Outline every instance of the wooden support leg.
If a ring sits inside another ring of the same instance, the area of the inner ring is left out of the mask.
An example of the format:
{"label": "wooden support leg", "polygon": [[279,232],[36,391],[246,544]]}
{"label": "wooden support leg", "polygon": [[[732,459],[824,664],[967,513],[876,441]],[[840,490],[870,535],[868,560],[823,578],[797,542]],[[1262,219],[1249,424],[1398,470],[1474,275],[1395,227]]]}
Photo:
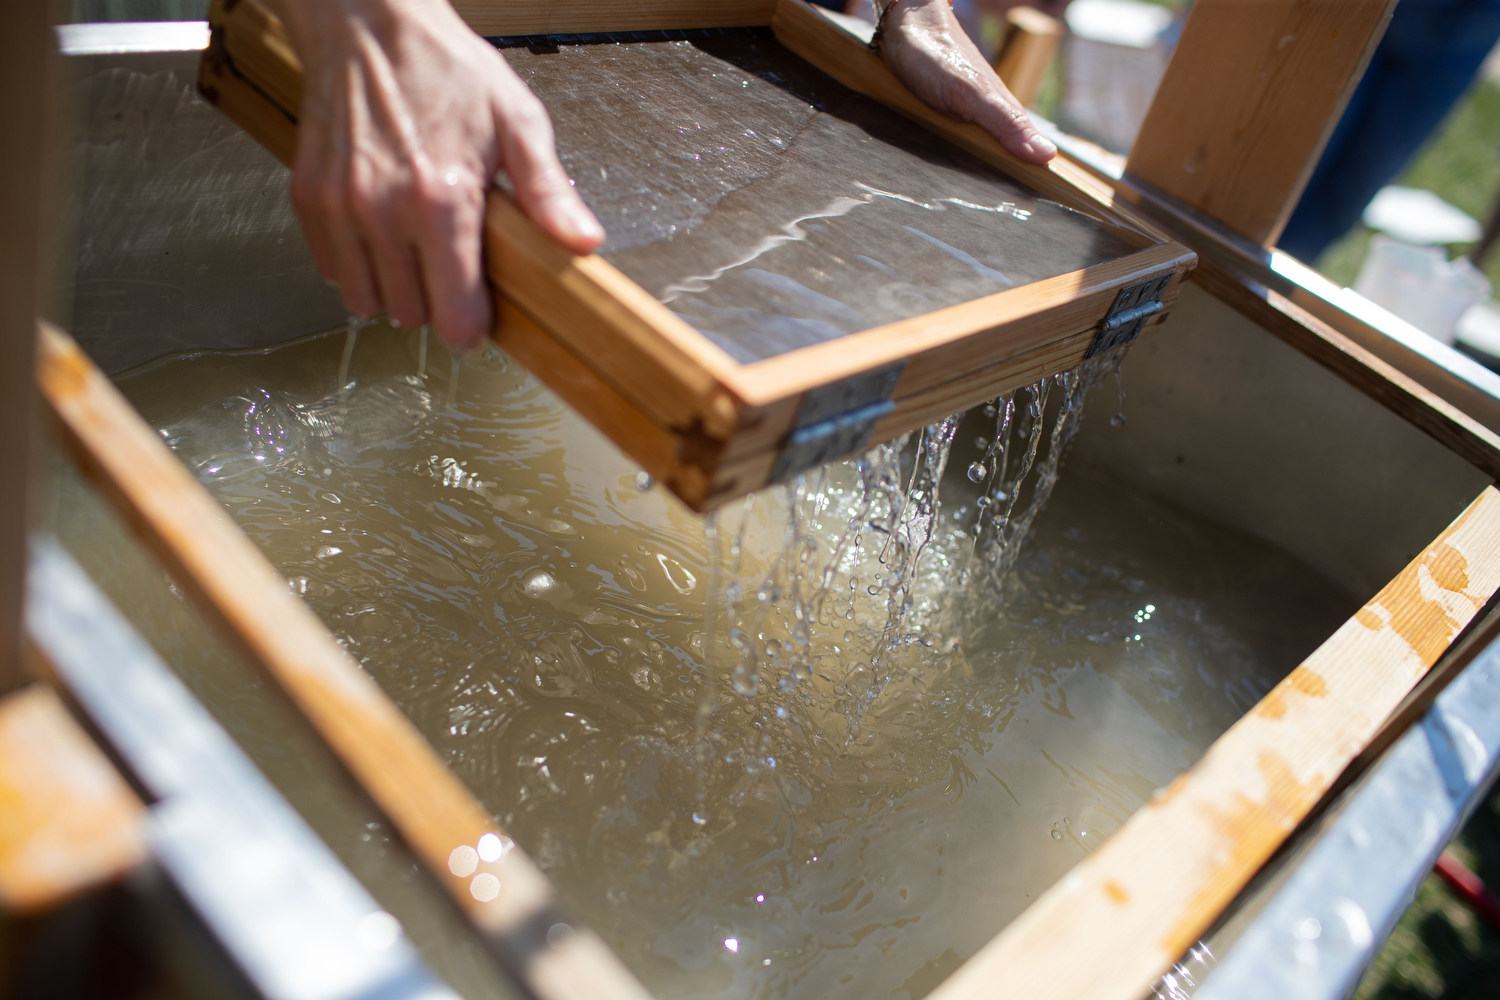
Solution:
{"label": "wooden support leg", "polygon": [[1028,6],[1011,7],[1006,13],[1005,32],[994,68],[1001,80],[1023,106],[1029,107],[1035,102],[1056,52],[1063,33],[1062,22]]}
{"label": "wooden support leg", "polygon": [[13,2],[0,6],[0,92],[7,96],[0,106],[0,236],[0,695],[19,686],[26,680],[22,665],[19,621],[23,588],[30,428],[33,405],[32,358],[38,298],[43,173],[47,67],[51,32],[49,3]]}
{"label": "wooden support leg", "polygon": [[1396,0],[1197,0],[1127,161],[1127,171],[1269,248],[1275,244],[1390,19]]}

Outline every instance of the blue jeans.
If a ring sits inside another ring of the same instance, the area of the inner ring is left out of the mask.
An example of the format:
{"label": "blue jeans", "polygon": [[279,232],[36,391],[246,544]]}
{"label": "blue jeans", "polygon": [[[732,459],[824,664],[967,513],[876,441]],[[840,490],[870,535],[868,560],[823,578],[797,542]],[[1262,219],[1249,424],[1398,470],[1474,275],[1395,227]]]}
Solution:
{"label": "blue jeans", "polygon": [[1486,57],[1500,39],[1500,0],[1399,0],[1390,25],[1335,130],[1278,244],[1282,250],[1311,265],[1327,246],[1351,229],[1377,191],[1397,177],[1471,84]]}

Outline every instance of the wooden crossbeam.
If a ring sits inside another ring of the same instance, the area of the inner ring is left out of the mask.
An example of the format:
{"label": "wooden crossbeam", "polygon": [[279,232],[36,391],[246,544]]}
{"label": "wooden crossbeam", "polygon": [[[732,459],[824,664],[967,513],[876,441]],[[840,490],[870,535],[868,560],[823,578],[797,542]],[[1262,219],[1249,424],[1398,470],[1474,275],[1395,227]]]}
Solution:
{"label": "wooden crossbeam", "polygon": [[1264,246],[1275,245],[1326,143],[1390,19],[1396,0],[1197,0],[1128,158],[1127,170]]}

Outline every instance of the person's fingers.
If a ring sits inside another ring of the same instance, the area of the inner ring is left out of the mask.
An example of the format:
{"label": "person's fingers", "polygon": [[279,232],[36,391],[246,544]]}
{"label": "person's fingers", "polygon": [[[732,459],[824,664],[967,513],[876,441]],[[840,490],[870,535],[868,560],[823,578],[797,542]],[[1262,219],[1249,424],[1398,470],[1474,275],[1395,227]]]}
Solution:
{"label": "person's fingers", "polygon": [[484,179],[449,169],[423,195],[423,206],[416,224],[418,265],[426,297],[429,321],[449,347],[462,351],[475,347],[490,330],[492,307],[482,265],[482,235],[484,204]]}
{"label": "person's fingers", "polygon": [[389,171],[382,171],[362,161],[355,169],[348,196],[349,219],[363,253],[366,266],[372,272],[375,298],[399,325],[415,327],[428,323],[428,313],[416,254],[412,246],[413,233],[412,216],[423,208],[417,191],[391,187]]}
{"label": "person's fingers", "polygon": [[556,155],[551,123],[540,101],[527,91],[520,96],[507,101],[497,116],[497,128],[500,133],[503,165],[513,184],[518,205],[549,236],[567,249],[579,254],[591,252],[604,242],[605,232],[595,216],[578,195]]}
{"label": "person's fingers", "polygon": [[325,224],[319,203],[319,196],[324,158],[324,143],[318,130],[305,126],[299,130],[298,152],[290,187],[290,197],[318,271],[325,281],[335,284],[338,274],[337,259],[332,238]]}
{"label": "person's fingers", "polygon": [[430,322],[417,251],[412,245],[391,234],[386,234],[368,244],[381,298],[389,315],[397,325],[405,327],[418,327]]}
{"label": "person's fingers", "polygon": [[998,140],[1009,152],[1026,162],[1043,165],[1056,155],[1056,146],[1037,131],[1027,114],[1008,93],[994,95],[984,102],[972,119]]}
{"label": "person's fingers", "polygon": [[383,302],[365,242],[356,227],[351,213],[344,209],[331,212],[324,211],[324,224],[333,250],[335,273],[334,278],[345,306],[352,314],[366,318],[375,316],[383,310]]}

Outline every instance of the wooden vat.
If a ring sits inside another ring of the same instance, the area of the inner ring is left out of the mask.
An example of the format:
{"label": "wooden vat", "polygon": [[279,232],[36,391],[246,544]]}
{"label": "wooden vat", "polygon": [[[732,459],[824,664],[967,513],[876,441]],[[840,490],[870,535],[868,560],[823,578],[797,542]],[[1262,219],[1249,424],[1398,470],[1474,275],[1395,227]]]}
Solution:
{"label": "wooden vat", "polygon": [[[1189,770],[937,991],[943,997],[990,995],[998,981],[1019,992],[1064,996],[1133,998],[1208,927],[1291,831],[1309,816],[1383,729],[1434,666],[1447,666],[1459,637],[1491,635],[1487,607],[1500,583],[1500,496],[1486,485],[1500,463],[1494,432],[1408,370],[1442,381],[1397,350],[1379,359],[1330,320],[1316,319],[1270,281],[1255,254],[1222,240],[1195,243],[1217,254],[1211,281],[1188,291],[1163,332],[1139,346],[1124,370],[1133,400],[1125,445],[1093,422],[1079,449],[1201,512],[1270,539],[1369,600],[1358,613]],[[558,922],[545,880],[520,850],[479,871],[498,875],[506,891],[481,903],[448,865],[454,850],[473,847],[494,827],[453,775],[158,440],[65,336],[43,331],[38,380],[69,444],[211,619],[283,687],[462,911],[491,941],[510,969],[539,996],[638,996],[643,992],[603,944],[589,935],[548,935]],[[1151,204],[1170,217],[1171,202]]]}

